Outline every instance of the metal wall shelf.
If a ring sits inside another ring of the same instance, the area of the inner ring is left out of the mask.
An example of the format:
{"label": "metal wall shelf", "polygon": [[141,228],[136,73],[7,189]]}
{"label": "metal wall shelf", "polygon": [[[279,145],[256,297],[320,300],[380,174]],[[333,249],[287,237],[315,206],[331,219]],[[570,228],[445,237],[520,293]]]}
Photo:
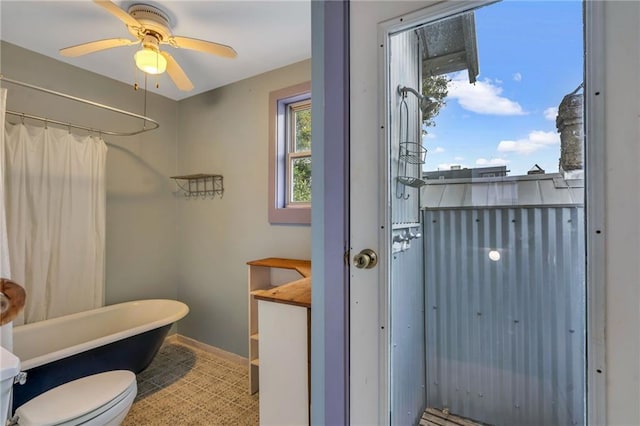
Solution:
{"label": "metal wall shelf", "polygon": [[174,176],[170,177],[175,180],[180,189],[184,192],[185,197],[200,197],[204,198],[208,196],[214,197],[218,194],[221,198],[224,192],[223,179],[223,175],[211,174],[192,174],[190,175]]}

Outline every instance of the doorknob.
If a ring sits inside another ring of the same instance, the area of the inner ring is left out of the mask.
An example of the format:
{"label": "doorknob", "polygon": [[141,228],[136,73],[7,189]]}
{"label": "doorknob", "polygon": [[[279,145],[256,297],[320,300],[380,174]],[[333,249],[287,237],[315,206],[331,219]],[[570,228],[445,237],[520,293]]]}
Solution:
{"label": "doorknob", "polygon": [[356,267],[360,269],[370,269],[376,266],[378,261],[378,257],[375,251],[369,249],[365,249],[361,251],[361,252],[354,256],[353,262]]}

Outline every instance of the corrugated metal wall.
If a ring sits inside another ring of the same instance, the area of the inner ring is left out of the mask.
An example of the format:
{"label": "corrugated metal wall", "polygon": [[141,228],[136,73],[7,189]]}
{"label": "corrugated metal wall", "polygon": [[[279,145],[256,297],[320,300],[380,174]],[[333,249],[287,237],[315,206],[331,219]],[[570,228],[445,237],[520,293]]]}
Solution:
{"label": "corrugated metal wall", "polygon": [[[400,250],[395,247],[391,262],[390,311],[391,340],[390,359],[391,425],[416,424],[424,409],[425,400],[424,304],[424,288],[422,264],[423,260],[423,248],[421,239],[412,239],[409,247],[405,243]],[[390,62],[390,122],[391,212],[393,228],[391,237],[405,235],[409,230],[405,225],[420,223],[419,190],[411,187],[397,187],[399,139],[399,128],[407,123],[399,123],[399,109],[400,99],[396,91],[398,85],[408,86],[420,91],[420,54],[418,40],[413,30],[391,36],[390,47],[392,54]],[[417,98],[409,93],[406,99],[408,114],[404,113],[403,120],[408,120],[408,136],[403,129],[403,142],[410,140],[420,142],[420,119]],[[420,177],[421,164],[406,164],[406,170],[411,177]],[[396,190],[403,191],[408,198],[396,198]],[[419,227],[411,229],[415,232],[419,231]]]}
{"label": "corrugated metal wall", "polygon": [[[454,413],[494,425],[577,425],[585,422],[585,272],[584,212],[582,207],[543,207],[539,208],[508,208],[424,210],[424,224],[426,304],[427,402],[430,407],[448,408]],[[493,261],[488,257],[491,250],[499,251],[501,260]]]}
{"label": "corrugated metal wall", "polygon": [[409,250],[393,254],[391,288],[392,307],[391,324],[391,425],[408,425],[415,424],[424,410],[426,401],[425,386],[425,356],[424,333],[424,288],[421,267],[423,252],[421,240],[415,240]]}
{"label": "corrugated metal wall", "polygon": [[[403,112],[402,123],[400,123],[400,104],[401,98],[397,92],[397,86],[402,85],[420,91],[421,87],[420,76],[420,55],[418,39],[414,31],[407,31],[392,36],[390,43],[390,49],[392,56],[390,63],[390,125],[391,147],[390,163],[391,171],[392,220],[394,224],[401,223],[416,223],[420,221],[419,189],[398,184],[397,180],[398,174],[416,178],[421,178],[421,164],[412,164],[398,163],[399,143],[408,141],[421,142],[420,115],[416,96],[410,93],[406,96],[407,110]],[[401,193],[408,195],[408,199],[398,198]],[[399,134],[402,127],[402,136]]]}

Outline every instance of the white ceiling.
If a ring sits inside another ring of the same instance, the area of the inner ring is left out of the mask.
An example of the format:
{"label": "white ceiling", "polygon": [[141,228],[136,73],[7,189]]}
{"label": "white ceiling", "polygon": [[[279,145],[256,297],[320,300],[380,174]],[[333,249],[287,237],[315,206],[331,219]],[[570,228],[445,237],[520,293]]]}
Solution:
{"label": "white ceiling", "polygon": [[[278,1],[218,1],[116,1],[114,3],[126,11],[132,4],[145,3],[158,7],[169,15],[174,35],[203,39],[232,46],[239,53],[236,59],[226,59],[191,50],[173,48],[167,45],[162,46],[176,59],[196,87],[190,92],[183,92],[177,89],[165,73],[159,79],[160,89],[155,88],[155,76],[148,84],[149,89],[174,100],[178,100],[255,75],[309,58],[311,54],[310,0]],[[57,52],[61,48],[101,39],[122,37],[132,39],[124,23],[90,0],[62,1],[40,1],[0,0],[0,38],[5,41],[79,67],[133,85],[137,74],[139,84],[143,84],[142,72],[137,72],[132,58],[138,46],[119,47],[74,58],[63,57]],[[18,80],[20,76],[7,76]]]}

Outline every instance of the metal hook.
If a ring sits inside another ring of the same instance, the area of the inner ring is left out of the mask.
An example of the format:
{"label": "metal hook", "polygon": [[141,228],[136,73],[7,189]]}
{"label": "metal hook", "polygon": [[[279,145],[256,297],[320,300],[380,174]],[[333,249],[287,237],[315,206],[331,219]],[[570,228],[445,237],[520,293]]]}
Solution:
{"label": "metal hook", "polygon": [[396,183],[396,198],[405,200],[409,199],[410,195],[406,193],[406,187],[403,183],[398,180]]}
{"label": "metal hook", "polygon": [[426,112],[432,109],[437,102],[433,98],[426,96],[414,89],[409,87],[399,85],[397,89],[398,93],[402,95],[403,100],[407,95],[407,93],[411,93],[415,95],[418,101],[418,107],[421,111]]}

